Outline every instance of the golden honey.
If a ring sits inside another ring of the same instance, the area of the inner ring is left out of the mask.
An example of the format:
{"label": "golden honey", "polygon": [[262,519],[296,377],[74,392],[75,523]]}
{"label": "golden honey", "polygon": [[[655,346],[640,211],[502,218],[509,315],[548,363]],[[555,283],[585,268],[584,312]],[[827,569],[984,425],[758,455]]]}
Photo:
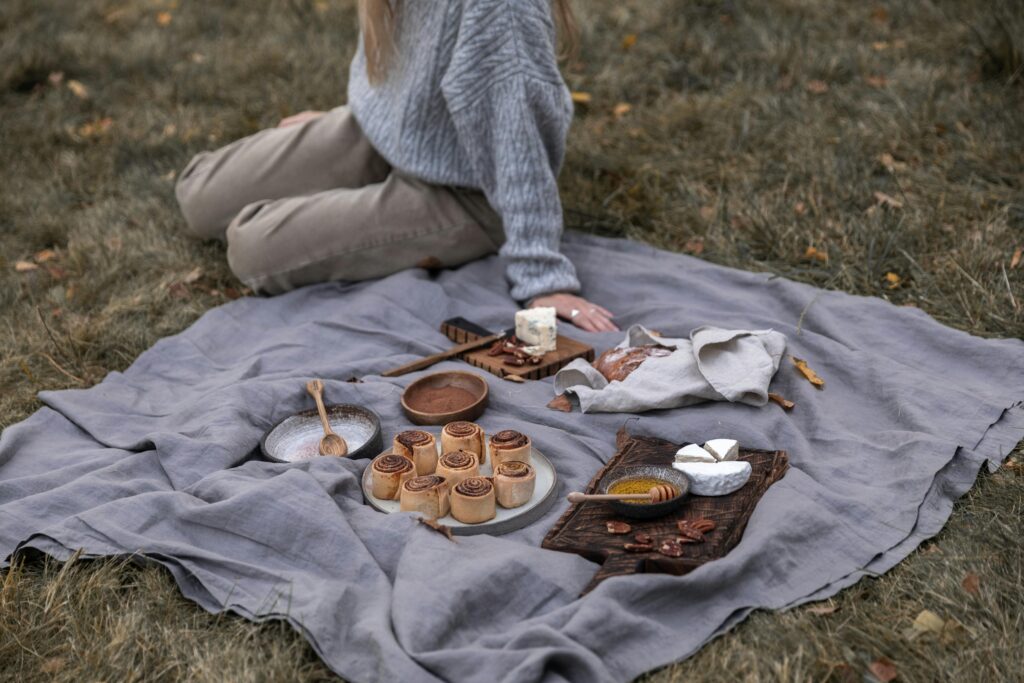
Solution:
{"label": "golden honey", "polygon": [[[678,491],[677,487],[663,480],[648,477],[642,478],[628,479],[616,482],[609,487],[608,493],[613,494],[645,494],[649,492],[651,488],[660,485],[667,485],[671,487],[673,491],[673,496],[678,495]],[[625,500],[621,502],[633,504],[649,504],[649,501],[639,500]]]}

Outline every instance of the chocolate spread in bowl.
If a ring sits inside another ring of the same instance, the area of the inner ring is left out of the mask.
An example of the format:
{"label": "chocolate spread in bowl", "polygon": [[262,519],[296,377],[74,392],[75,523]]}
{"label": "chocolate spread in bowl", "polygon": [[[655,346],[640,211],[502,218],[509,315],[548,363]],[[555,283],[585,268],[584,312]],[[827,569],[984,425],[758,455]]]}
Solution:
{"label": "chocolate spread in bowl", "polygon": [[449,385],[438,387],[425,387],[415,391],[412,395],[407,397],[407,403],[416,411],[433,414],[453,412],[469,406],[477,401],[478,397],[466,389]]}

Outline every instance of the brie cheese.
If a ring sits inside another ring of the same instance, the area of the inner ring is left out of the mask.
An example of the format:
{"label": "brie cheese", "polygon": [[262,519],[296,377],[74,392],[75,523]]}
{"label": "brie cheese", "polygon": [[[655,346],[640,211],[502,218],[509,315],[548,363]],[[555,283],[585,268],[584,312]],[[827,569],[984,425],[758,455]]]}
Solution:
{"label": "brie cheese", "polygon": [[676,451],[675,458],[675,462],[698,462],[715,463],[719,461],[710,453],[696,444],[689,444]]}
{"label": "brie cheese", "polygon": [[720,438],[707,441],[704,445],[704,449],[711,453],[718,461],[727,461],[736,460],[738,456],[738,442],[731,439],[724,439]]}
{"label": "brie cheese", "polygon": [[528,354],[537,355],[556,350],[557,344],[557,332],[556,309],[552,307],[540,307],[517,311],[515,315],[515,323],[516,337],[529,347]]}
{"label": "brie cheese", "polygon": [[736,491],[744,486],[749,479],[752,471],[750,462],[737,460],[712,463],[698,462],[676,462],[672,464],[674,468],[684,473],[691,480],[690,492],[695,495],[706,496],[717,496],[726,495]]}

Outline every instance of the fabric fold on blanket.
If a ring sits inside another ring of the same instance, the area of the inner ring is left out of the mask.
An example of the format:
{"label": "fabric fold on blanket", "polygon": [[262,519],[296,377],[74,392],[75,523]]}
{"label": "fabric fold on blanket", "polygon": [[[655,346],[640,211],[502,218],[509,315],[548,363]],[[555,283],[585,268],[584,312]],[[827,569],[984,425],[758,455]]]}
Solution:
{"label": "fabric fold on blanket", "polygon": [[554,383],[555,395],[569,392],[579,400],[582,412],[617,412],[630,413],[687,406],[704,401],[727,401],[763,407],[768,401],[768,387],[779,366],[786,344],[785,336],[772,330],[727,330],[711,326],[702,326],[691,331],[688,338],[670,338],[653,333],[642,325],[634,325],[628,329],[625,339],[615,347],[619,350],[656,344],[672,349],[668,356],[648,358],[624,379],[609,381],[585,359],[576,359],[556,373]]}
{"label": "fabric fold on blanket", "polygon": [[[771,389],[796,402],[795,409],[712,401],[630,417],[612,413],[565,414],[547,410],[553,380],[516,385],[488,375],[490,406],[479,422],[489,432],[509,428],[528,433],[559,471],[560,494],[583,487],[614,451],[615,433],[628,420],[629,431],[681,442],[728,435],[746,446],[787,450],[791,469],[761,500],[740,543],[728,556],[681,577],[652,574],[612,578],[581,599],[577,597],[598,567],[580,557],[539,549],[541,539],[567,505],[559,502],[542,520],[508,535],[459,538],[455,544],[416,522],[410,514],[382,515],[362,503],[359,479],[368,461],[326,458],[287,466],[258,459],[258,440],[274,422],[309,405],[302,384],[311,377],[325,377],[327,401],[367,405],[382,417],[385,442],[408,425],[399,407],[400,390],[424,373],[385,379],[375,373],[451,345],[438,329],[441,320],[459,315],[493,329],[507,328],[516,308],[491,258],[433,276],[417,269],[372,282],[313,286],[271,299],[244,298],[210,311],[183,333],[161,340],[126,369],[90,389],[42,393],[46,407],[0,434],[0,562],[20,548],[35,548],[63,559],[79,549],[88,556],[130,555],[167,566],[185,596],[213,612],[229,610],[255,620],[284,618],[303,634],[330,667],[350,681],[622,681],[690,654],[756,609],[780,609],[831,595],[865,576],[888,570],[943,527],[956,498],[968,490],[982,466],[997,467],[1024,436],[1024,342],[977,338],[941,325],[919,310],[815,288],[760,273],[737,271],[633,242],[568,234],[564,246],[589,296],[614,311],[621,326],[643,325],[685,342],[693,329],[774,330],[827,381],[819,391],[785,363],[771,381]],[[622,334],[562,330],[602,351],[620,342]],[[448,361],[425,372],[467,367]]]}

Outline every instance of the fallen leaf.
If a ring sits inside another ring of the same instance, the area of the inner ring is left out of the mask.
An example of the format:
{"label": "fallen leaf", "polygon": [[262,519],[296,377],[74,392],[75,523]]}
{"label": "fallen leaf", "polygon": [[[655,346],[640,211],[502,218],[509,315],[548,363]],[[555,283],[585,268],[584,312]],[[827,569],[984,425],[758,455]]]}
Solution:
{"label": "fallen leaf", "polygon": [[883,51],[889,48],[890,44],[886,41],[876,41],[872,43],[872,48],[876,51]]}
{"label": "fallen leaf", "polygon": [[839,608],[833,603],[830,601],[826,604],[816,604],[807,608],[806,611],[812,614],[819,615],[829,615],[835,613]]}
{"label": "fallen leaf", "polygon": [[881,153],[878,158],[879,162],[891,173],[893,172],[906,170],[908,164],[896,160],[890,153]]}
{"label": "fallen leaf", "polygon": [[33,262],[20,260],[15,263],[15,272],[27,272],[37,270],[39,266]]}
{"label": "fallen leaf", "polygon": [[902,282],[902,278],[897,273],[891,272],[887,272],[884,277],[885,281],[886,279],[888,289],[895,289],[899,287]]}
{"label": "fallen leaf", "polygon": [[808,81],[805,85],[805,89],[809,92],[816,95],[827,93],[829,90],[829,86],[825,81],[815,79]]}
{"label": "fallen leaf", "polygon": [[885,7],[877,6],[872,10],[871,19],[876,23],[882,24],[888,22],[889,18],[889,13]]}
{"label": "fallen leaf", "polygon": [[828,254],[825,250],[820,250],[813,246],[808,246],[804,254],[804,258],[807,259],[816,260],[822,262],[827,262],[829,258]]}
{"label": "fallen leaf", "polygon": [[56,252],[50,249],[45,249],[38,252],[34,255],[34,260],[38,263],[43,263],[53,259],[57,256]]}
{"label": "fallen leaf", "polygon": [[823,389],[825,385],[824,380],[813,370],[808,366],[807,362],[794,356],[790,356],[791,360],[801,374],[818,389]]}
{"label": "fallen leaf", "polygon": [[182,282],[186,284],[190,284],[195,282],[201,277],[203,272],[200,267],[196,267],[191,271],[183,278]]}
{"label": "fallen leaf", "polygon": [[190,293],[188,285],[182,282],[175,282],[168,287],[168,291],[172,299],[185,299],[189,297]]}
{"label": "fallen leaf", "polygon": [[571,402],[566,393],[563,393],[558,396],[548,403],[547,406],[550,409],[562,412],[572,412],[573,407]]}
{"label": "fallen leaf", "polygon": [[769,393],[768,396],[769,400],[770,400],[781,406],[785,410],[790,410],[795,407],[795,403],[776,393]]}
{"label": "fallen leaf", "polygon": [[683,251],[692,255],[697,256],[701,255],[704,251],[705,245],[703,237],[692,237],[683,246]]}
{"label": "fallen leaf", "polygon": [[717,207],[713,205],[705,205],[707,206],[702,206],[699,210],[700,215],[704,220],[709,222],[714,220],[717,214]]}
{"label": "fallen leaf", "polygon": [[868,668],[871,674],[882,683],[888,683],[897,678],[898,672],[893,662],[889,659],[885,657],[881,657],[870,664]]}
{"label": "fallen leaf", "polygon": [[64,71],[57,71],[51,72],[48,76],[48,82],[54,87],[58,86],[63,82],[64,78]]}
{"label": "fallen leaf", "polygon": [[590,104],[592,100],[591,93],[575,91],[571,93],[571,98],[574,103],[579,104]]}
{"label": "fallen leaf", "polygon": [[158,25],[166,27],[171,23],[173,18],[171,13],[166,11],[161,11],[156,16],[156,22]]}
{"label": "fallen leaf", "polygon": [[81,99],[87,99],[89,96],[89,91],[82,83],[77,80],[72,79],[67,81],[67,88],[77,97]]}
{"label": "fallen leaf", "polygon": [[864,77],[865,82],[869,85],[876,88],[883,88],[888,84],[887,78],[883,75],[869,75]]}
{"label": "fallen leaf", "polygon": [[330,7],[330,3],[326,0],[315,0],[314,5],[315,11],[319,14],[324,14],[328,11]]}
{"label": "fallen leaf", "polygon": [[434,530],[443,535],[451,541],[455,542],[451,529],[446,525],[440,523],[436,520],[421,517],[417,520],[422,524]]}
{"label": "fallen leaf", "polygon": [[112,117],[104,117],[86,123],[79,127],[78,134],[82,137],[88,138],[93,137],[98,137],[106,134],[114,123]]}
{"label": "fallen leaf", "polygon": [[201,64],[206,61],[206,57],[202,54],[197,52],[192,52],[189,57],[192,62],[197,64]]}
{"label": "fallen leaf", "polygon": [[899,209],[903,207],[903,202],[885,193],[878,191],[874,191],[874,197],[878,205],[888,207],[895,209]]}
{"label": "fallen leaf", "polygon": [[48,674],[54,674],[60,672],[65,668],[66,662],[63,658],[57,657],[53,657],[45,660],[40,666],[40,672]]}
{"label": "fallen leaf", "polygon": [[794,204],[794,212],[799,216],[805,215],[807,211],[806,203],[802,201],[799,201]]}
{"label": "fallen leaf", "polygon": [[51,278],[55,280],[62,280],[67,274],[65,270],[59,266],[50,264],[45,266],[46,269]]}
{"label": "fallen leaf", "polygon": [[615,118],[621,118],[631,110],[632,106],[629,104],[624,102],[620,102],[614,106],[612,112]]}
{"label": "fallen leaf", "polygon": [[1021,263],[1022,257],[1024,254],[1024,247],[1018,246],[1014,251],[1011,258],[1010,263],[1010,268],[1013,269],[1017,267]]}
{"label": "fallen leaf", "polygon": [[233,287],[226,287],[223,291],[224,296],[232,301],[241,297],[241,293],[237,289]]}
{"label": "fallen leaf", "polygon": [[637,34],[627,34],[623,39],[622,43],[622,47],[625,51],[631,48],[637,43]]}
{"label": "fallen leaf", "polygon": [[975,572],[969,572],[964,577],[961,583],[963,590],[970,594],[975,595],[979,594],[980,590],[980,578]]}
{"label": "fallen leaf", "polygon": [[914,640],[924,635],[929,634],[941,635],[943,633],[946,623],[942,618],[932,611],[925,609],[918,614],[910,628],[904,632],[904,636],[909,640]]}

